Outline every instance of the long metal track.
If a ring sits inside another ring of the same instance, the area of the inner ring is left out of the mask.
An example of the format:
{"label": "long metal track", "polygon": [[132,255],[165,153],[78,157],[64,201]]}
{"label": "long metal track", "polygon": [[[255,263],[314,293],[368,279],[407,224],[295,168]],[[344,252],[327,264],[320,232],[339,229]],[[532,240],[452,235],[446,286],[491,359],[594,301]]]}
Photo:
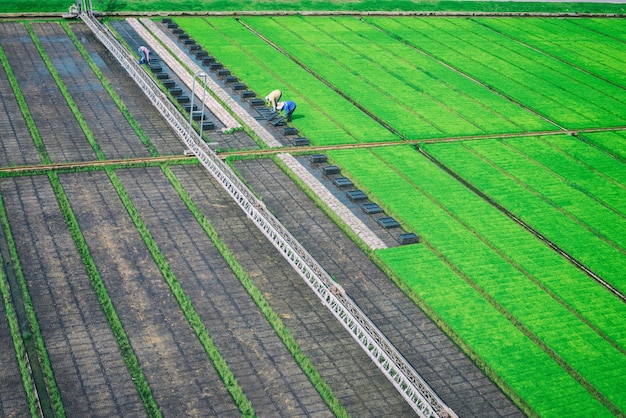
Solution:
{"label": "long metal track", "polygon": [[453,411],[444,404],[408,362],[346,294],[343,288],[332,279],[329,275],[239,179],[225,163],[208,147],[195,130],[189,128],[189,124],[163,93],[156,84],[135,61],[135,57],[126,50],[108,29],[94,18],[90,10],[90,5],[83,4],[86,10],[81,11],[80,17],[127,71],[188,147],[205,167],[231,196],[290,264],[316,293],[320,299],[347,330],[401,394],[419,416],[431,418],[440,417],[456,417]]}

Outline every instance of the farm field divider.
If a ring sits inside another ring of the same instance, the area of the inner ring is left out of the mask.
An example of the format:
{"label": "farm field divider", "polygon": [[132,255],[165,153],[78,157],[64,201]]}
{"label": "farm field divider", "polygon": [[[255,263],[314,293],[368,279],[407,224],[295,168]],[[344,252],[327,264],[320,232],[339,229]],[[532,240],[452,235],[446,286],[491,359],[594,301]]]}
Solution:
{"label": "farm field divider", "polygon": [[[418,231],[430,253],[428,259],[437,266],[433,270],[431,264],[419,266],[425,250],[420,250],[419,259],[413,260],[401,248],[385,250],[381,254],[403,253],[391,267],[435,310],[453,310],[455,317],[444,318],[467,345],[541,416],[545,407],[557,407],[564,414],[570,408],[596,408],[595,402],[577,392],[584,391],[613,412],[626,410],[626,399],[619,392],[619,374],[626,371],[625,341],[621,328],[615,322],[626,315],[626,306],[514,222],[452,179],[413,149],[406,147],[392,147],[365,151],[361,150],[331,151],[328,155],[352,177],[359,179],[359,187],[371,194],[412,230]],[[452,304],[449,299],[459,285],[474,294],[471,298],[490,307],[478,308],[467,300]],[[567,387],[562,399],[561,391],[545,390],[539,401],[534,390],[551,380],[550,387]],[[511,362],[507,364],[497,357],[506,346]],[[447,285],[432,282],[441,279],[439,273],[451,278]],[[519,365],[513,357],[528,354]],[[472,333],[483,332],[480,340],[474,341]],[[424,274],[436,277],[423,282]],[[401,266],[400,259],[405,260],[411,267]],[[542,355],[528,353],[540,348]],[[559,374],[545,371],[559,368]],[[525,384],[519,379],[529,379]]]}
{"label": "farm field divider", "polygon": [[[418,49],[423,50],[467,75],[483,81],[502,94],[542,115],[565,129],[579,129],[591,127],[603,127],[622,126],[626,125],[626,115],[619,111],[626,105],[626,90],[518,43],[470,20],[450,18],[416,19],[366,17],[365,20]],[[525,18],[514,21],[521,26],[527,25]],[[622,21],[616,20],[616,26]]]}
{"label": "farm field divider", "polygon": [[298,107],[294,114],[293,125],[297,127],[300,133],[310,139],[312,144],[319,145],[347,144],[351,143],[400,141],[399,137],[391,132],[328,86],[262,39],[243,26],[238,20],[231,18],[175,18],[175,22],[200,44],[242,80],[261,97],[278,88],[283,91],[282,100],[294,100]]}
{"label": "farm field divider", "polygon": [[242,20],[279,45],[293,57],[362,106],[409,139],[519,132],[555,129],[552,125],[490,90],[362,21],[353,17],[322,18],[318,17],[285,17],[263,18],[246,17]]}

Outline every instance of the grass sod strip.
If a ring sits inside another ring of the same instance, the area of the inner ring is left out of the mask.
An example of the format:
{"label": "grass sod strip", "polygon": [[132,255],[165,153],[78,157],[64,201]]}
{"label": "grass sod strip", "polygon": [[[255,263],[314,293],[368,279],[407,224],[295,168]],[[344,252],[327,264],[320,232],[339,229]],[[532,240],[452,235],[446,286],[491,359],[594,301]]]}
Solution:
{"label": "grass sod strip", "polygon": [[80,41],[79,41],[67,22],[61,22],[60,24],[74,44],[81,55],[85,60],[92,71],[101,83],[105,90],[107,92],[140,140],[145,145],[151,156],[155,157],[160,156],[156,148],[145,133],[141,128],[138,121],[134,117],[110,83],[102,73]]}
{"label": "grass sod strip", "polygon": [[[48,176],[67,225],[74,241],[100,304],[122,354],[128,370],[134,382],[147,413],[151,416],[160,417],[161,415],[135,353],[125,332],[102,280],[72,210],[69,202],[56,173],[50,172]],[[27,23],[26,27],[45,63],[87,138],[99,159],[104,160],[104,156],[87,124],[65,86],[31,27]]]}
{"label": "grass sod strip", "polygon": [[390,132],[336,92],[250,31],[235,19],[225,18],[201,19],[174,19],[182,28],[201,44],[206,46],[208,51],[262,97],[277,87],[283,91],[282,100],[294,100],[298,106],[294,114],[293,125],[314,144],[321,145],[352,143],[371,141],[398,141],[400,138]]}
{"label": "grass sod strip", "polygon": [[164,256],[159,249],[157,244],[152,237],[130,197],[125,190],[123,185],[113,170],[107,169],[107,173],[114,187],[154,260],[187,320],[224,383],[225,387],[231,395],[239,410],[243,416],[250,417],[255,416],[254,409],[236,380],[228,365],[213,342],[208,331],[179,282]]}
{"label": "grass sod strip", "polygon": [[612,81],[620,85],[626,85],[626,76],[622,70],[626,65],[626,56],[623,51],[623,43],[616,40],[611,37],[580,25],[572,19],[545,19],[529,19],[526,25],[522,26],[509,19],[474,19],[473,21],[528,45],[567,63],[584,69],[603,79]]}
{"label": "grass sod strip", "polygon": [[[385,187],[377,186],[380,190],[374,189],[374,195],[391,206],[391,212],[398,214],[408,223],[412,230],[421,231],[433,247],[442,252],[452,266],[494,306],[571,375],[613,411],[620,409],[611,403],[620,404],[623,395],[616,391],[615,380],[608,384],[606,378],[615,375],[601,367],[605,358],[596,354],[602,353],[610,357],[616,368],[626,368],[626,356],[587,326],[547,295],[534,283],[525,279],[519,270],[479,239],[480,235],[444,211],[428,192],[421,190],[414,182],[432,183],[435,189],[441,190],[445,187],[417,165],[407,164],[411,169],[403,168],[401,173],[405,181],[399,178],[392,182],[390,177],[397,175],[392,167],[381,170],[379,161],[379,179],[372,181],[363,181],[367,186],[386,180],[389,185]],[[388,156],[393,154],[388,160],[398,160],[398,147],[374,150],[373,153]],[[467,198],[458,200],[458,207],[467,206],[468,202]],[[368,164],[374,164],[370,157],[358,156]],[[361,161],[347,164],[347,168],[361,166]],[[341,167],[344,160],[357,159],[353,156],[342,156]],[[568,339],[563,338],[563,329],[568,329]],[[578,342],[574,348],[570,345],[570,338]],[[331,152],[334,159],[343,152]],[[420,213],[417,217],[410,218],[412,213]],[[381,178],[380,171],[389,172]],[[361,177],[366,176],[374,173],[361,173]],[[511,222],[513,228],[520,228]],[[422,158],[428,166],[433,166]],[[446,195],[452,192],[448,189]]]}
{"label": "grass sod strip", "polygon": [[[391,164],[401,173],[418,185],[420,189],[442,205],[467,228],[482,238],[484,242],[540,289],[600,335],[623,354],[626,354],[626,331],[619,325],[620,319],[626,317],[626,306],[585,274],[540,241],[533,238],[525,231],[494,207],[478,198],[469,190],[460,186],[452,179],[437,169],[424,164],[417,164],[412,161],[416,158],[413,151],[390,150],[376,152],[387,164]],[[541,301],[541,305],[548,306],[552,301]],[[425,226],[420,225],[421,231],[426,232]],[[391,202],[401,210],[400,204]],[[499,283],[492,287],[497,290]],[[419,178],[428,179],[420,182]],[[411,217],[418,218],[419,214]]]}
{"label": "grass sod strip", "polygon": [[[525,165],[529,171],[525,173],[524,183],[553,204],[558,206],[561,211],[568,213],[597,235],[626,252],[626,200],[624,196],[626,184],[616,184],[604,176],[578,164],[552,147],[547,140],[540,138],[521,138],[517,140],[504,140],[500,142],[510,148],[513,155],[519,153],[527,157],[528,161],[520,160],[520,164]],[[621,167],[626,171],[626,165]],[[531,172],[534,167],[538,168]]]}
{"label": "grass sod strip", "polygon": [[[475,236],[482,236],[465,222],[460,222],[468,231],[455,230],[455,239],[463,243],[457,247],[464,249],[462,253],[442,251],[455,266],[479,286],[498,304],[542,341],[537,344],[544,345],[549,352],[553,352],[556,360],[567,365],[566,370],[592,392],[596,391],[591,385],[597,387],[600,392],[595,395],[600,399],[606,396],[602,403],[612,402],[624,408],[624,396],[608,383],[614,375],[604,370],[605,359],[595,355],[605,350],[616,368],[626,367],[626,354],[624,348],[611,341],[604,335],[599,335],[570,310],[556,302],[531,280],[525,280],[519,265],[513,264],[496,251],[499,257],[490,256],[491,250],[485,250],[482,245],[471,244]],[[491,223],[498,213],[486,215],[481,205],[490,206],[484,202],[480,202],[462,187],[460,194],[454,191],[454,185],[441,183],[434,169],[425,170],[421,165],[413,163],[410,157],[397,149],[373,150],[374,154],[385,156],[388,161],[393,159],[394,167],[409,181],[434,199],[440,194],[439,199],[446,202],[447,211],[459,221],[457,212],[470,212],[470,217],[482,218],[485,223]],[[449,240],[438,235],[433,239],[433,245],[450,245]],[[507,233],[507,223],[494,227],[498,235]],[[569,338],[580,341],[576,347],[570,347]],[[519,226],[509,221],[508,229],[518,230]],[[439,226],[445,224],[447,220],[436,217]],[[402,206],[398,205],[394,212],[402,211]],[[624,317],[624,308],[618,304],[621,309],[621,317]],[[520,236],[518,243],[529,237]],[[558,334],[562,329],[568,329],[567,333]],[[604,299],[611,299],[612,295],[606,294]],[[448,180],[447,176],[440,176],[442,180]],[[620,315],[614,312],[613,320]],[[432,167],[426,163],[425,168]],[[534,251],[528,254],[538,254]]]}
{"label": "grass sod strip", "polygon": [[[514,161],[511,166],[507,166],[507,171],[516,181],[536,194],[560,212],[576,222],[584,229],[606,241],[610,245],[626,254],[626,228],[624,224],[624,201],[617,196],[614,198],[610,196],[611,192],[623,193],[623,188],[618,186],[611,190],[606,180],[587,170],[587,188],[575,181],[575,173],[571,173],[572,178],[561,176],[559,171],[568,176],[568,170],[573,170],[571,162],[556,153],[542,141],[535,138],[523,138],[518,141],[501,141],[497,147],[506,146],[513,157],[508,162]],[[502,166],[500,162],[495,162],[498,166]],[[508,152],[506,148],[501,152]],[[608,200],[603,199],[603,194]],[[606,194],[602,192],[604,187]]]}
{"label": "grass sod strip", "polygon": [[601,80],[586,74],[580,75],[580,71],[522,46],[492,31],[464,19],[382,19],[366,18],[369,22],[423,50],[465,73],[488,84],[497,91],[559,123],[573,129],[594,126],[608,126],[623,125],[626,117],[617,113],[616,109],[622,108],[626,92]]}
{"label": "grass sod strip", "polygon": [[[242,19],[287,49],[289,53],[378,117],[410,139],[447,136],[476,135],[492,132],[518,132],[523,130],[482,104],[497,99],[491,106],[504,108],[513,107],[510,102],[431,59],[363,22],[352,17],[304,17],[298,18],[288,17],[260,18],[246,17]],[[540,122],[543,129],[550,129],[550,125],[517,107],[516,113],[525,113]],[[288,40],[300,37],[306,44],[305,48]],[[398,50],[397,54],[390,53],[394,48]],[[442,77],[454,83],[443,82]]]}
{"label": "grass sod strip", "polygon": [[[559,60],[554,57],[523,44],[518,41],[511,42],[511,39],[503,34],[485,26],[475,24],[476,20],[464,20],[472,38],[476,37],[477,41],[476,45],[487,42],[492,46],[491,39],[497,41],[497,45],[501,45],[514,54],[523,66],[527,66],[530,73],[546,81],[553,83],[559,88],[567,92],[566,99],[570,95],[583,105],[586,116],[593,117],[595,113],[600,112],[602,117],[597,119],[598,122],[610,123],[614,121],[617,126],[624,124],[625,114],[619,110],[625,101],[626,93],[622,86],[616,85],[609,80],[607,81],[580,69],[570,63]],[[623,51],[614,51],[613,55],[624,56]],[[502,43],[501,38],[509,41]],[[463,29],[467,28],[463,24]]]}
{"label": "grass sod strip", "polygon": [[[442,31],[438,31],[428,26],[426,22],[420,22],[424,27],[414,30],[406,19],[376,19],[364,18],[363,20],[402,42],[424,53],[446,65],[479,82],[511,101],[532,111],[537,111],[539,116],[547,119],[548,115],[540,113],[538,108],[532,104],[550,103],[549,109],[557,106],[554,100],[549,96],[541,91],[530,94],[526,92],[527,88],[523,83],[512,79],[502,70],[496,59],[492,59],[481,51],[475,51],[463,44],[462,40],[453,37]],[[555,122],[553,127],[559,127]],[[444,51],[442,49],[448,50],[449,54]],[[461,62],[456,61],[458,57]]]}
{"label": "grass sod strip", "polygon": [[614,199],[612,194],[619,195],[626,187],[626,173],[624,163],[578,139],[568,136],[559,136],[551,138],[543,138],[544,142],[570,160],[574,167],[561,174],[569,182],[577,183],[577,188],[586,190],[586,192],[591,193],[592,183],[587,184],[586,171],[591,172],[593,177],[600,177],[606,184],[599,190],[594,191],[593,195],[598,195],[598,199],[607,202],[607,205],[625,215],[626,210],[621,209],[625,202],[619,199]]}
{"label": "grass sod strip", "polygon": [[[35,383],[32,375],[27,352],[23,338],[25,338],[21,331],[18,317],[15,309],[13,305],[10,286],[4,269],[0,269],[0,293],[2,297],[5,315],[11,335],[21,379],[28,403],[28,408],[32,418],[41,414],[39,405],[40,401],[35,387]],[[0,195],[0,217],[5,234],[9,243],[11,254],[16,254],[15,246],[10,229],[9,222],[2,197]],[[8,259],[3,261],[8,264]],[[14,260],[18,260],[15,256]]]}
{"label": "grass sod strip", "polygon": [[[225,383],[227,389],[232,396],[244,416],[254,416],[252,407],[240,388],[227,365],[213,344],[207,332],[173,274],[146,228],[116,175],[112,169],[107,168],[106,171],[112,183],[143,238],[157,265],[164,275],[165,279],[173,293],[196,335]],[[100,160],[106,159],[103,153],[88,126],[59,76],[50,62],[39,42],[37,42],[38,48],[63,94],[74,113],[82,129]],[[132,355],[133,361],[129,371],[133,377],[145,407],[149,415],[160,416],[160,412],[138,362],[133,351]],[[122,352],[131,351],[130,340],[120,345]],[[61,188],[56,199],[67,198]],[[30,35],[35,39],[34,32]]]}
{"label": "grass sod strip", "polygon": [[[601,277],[622,293],[626,292],[626,280],[622,272],[626,269],[626,256],[623,252],[584,227],[576,220],[569,217],[558,207],[545,200],[542,195],[530,190],[521,183],[509,171],[497,165],[516,162],[496,147],[484,147],[472,140],[473,144],[461,144],[457,146],[442,145],[441,147],[423,147],[429,152],[465,179],[480,189],[492,199],[503,206]],[[460,162],[458,155],[464,155],[466,161]],[[484,182],[486,178],[492,179],[489,183]]]}
{"label": "grass sod strip", "polygon": [[[22,299],[32,335],[29,337],[34,339],[34,344],[37,355],[38,366],[33,365],[43,376],[46,393],[37,394],[42,409],[59,417],[66,416],[61,400],[45,345],[28,290],[19,262],[12,236],[7,232],[7,237],[10,241],[11,255],[22,295]],[[21,112],[43,164],[50,162],[46,149],[24,97],[4,51],[0,45],[0,59]],[[2,205],[3,218],[8,226],[4,205]],[[38,376],[31,375],[35,382],[39,380]],[[28,385],[28,382],[24,381],[24,385]]]}
{"label": "grass sod strip", "polygon": [[614,131],[612,132],[586,133],[579,136],[583,141],[605,152],[609,155],[622,162],[626,162],[626,131]]}
{"label": "grass sod strip", "polygon": [[[467,118],[487,132],[510,132],[554,129],[552,125],[514,104],[483,86],[448,68],[419,51],[393,38],[361,20],[342,17],[336,17],[329,19],[350,30],[350,34],[361,42],[347,42],[350,47],[378,62],[387,73],[399,72],[398,76],[408,85],[415,85],[416,90],[421,90],[423,85],[427,85],[429,90],[435,87],[437,92],[436,96],[441,97],[458,112],[464,112]],[[416,79],[416,68],[423,74],[423,80]],[[343,34],[340,40],[345,42],[347,35]],[[313,22],[321,22],[318,18]],[[459,101],[464,106],[458,106]]]}
{"label": "grass sod strip", "polygon": [[615,25],[614,22],[606,21],[606,19],[601,19],[597,18],[591,18],[578,22],[579,26],[585,27],[593,31],[596,31],[619,41],[626,42],[626,31],[619,25]]}
{"label": "grass sod strip", "polygon": [[[394,87],[398,80],[384,73],[391,89],[387,91],[376,83],[365,78],[374,65],[365,58],[353,58],[349,47],[338,43],[326,34],[312,26],[308,21],[299,17],[277,18],[265,18],[243,17],[242,21],[248,24],[278,45],[291,56],[352,100],[372,113],[377,115],[404,136],[413,139],[420,133],[426,137],[446,137],[444,118],[453,119],[449,113],[423,91],[416,92],[409,86],[405,86],[406,93],[397,98],[398,91]],[[465,122],[464,129],[476,131],[476,128]],[[422,103],[420,114],[415,111],[418,102]]]}
{"label": "grass sod strip", "polygon": [[261,311],[285,346],[336,417],[348,417],[347,411],[341,404],[325,381],[300,347],[280,318],[270,306],[260,291],[249,277],[245,270],[239,263],[234,255],[221,239],[207,218],[203,215],[169,167],[163,169],[164,173],[216,248],[222,256]]}
{"label": "grass sod strip", "polygon": [[[229,11],[233,12],[246,11],[341,11],[350,13],[355,11],[368,12],[373,10],[390,11],[432,11],[505,12],[578,13],[623,14],[625,10],[621,4],[583,3],[488,2],[474,1],[442,1],[435,3],[410,0],[361,0],[357,1],[333,0],[304,0],[275,2],[263,0],[144,0],[139,2],[108,0],[93,0],[94,9],[103,12],[153,12],[176,11],[220,12]],[[32,0],[4,0],[2,13],[45,12],[68,12],[68,0],[49,0],[44,2]]]}
{"label": "grass sod strip", "polygon": [[[451,26],[449,21],[437,21],[436,29],[448,31],[456,36],[462,31],[463,39],[478,49],[498,57],[503,61],[507,59],[514,63],[513,78],[523,70],[523,78],[527,80],[536,80],[531,83],[536,84],[547,91],[551,92],[550,96],[558,98],[559,102],[562,106],[578,112],[591,122],[595,126],[619,126],[624,124],[626,120],[626,115],[620,111],[626,101],[626,91],[622,88],[580,70],[512,40],[492,30],[477,24],[470,20],[463,20],[458,24]],[[565,111],[553,112],[560,119],[567,115]],[[483,46],[489,44],[489,52]]]}
{"label": "grass sod strip", "polygon": [[[516,402],[526,415],[558,418],[566,416],[614,416],[606,409],[516,327],[491,306],[479,293],[455,273],[446,263],[445,257],[432,251],[427,244],[416,245],[399,247],[377,251],[378,256],[408,285],[427,306],[457,334],[463,348],[467,347],[480,357],[478,362],[489,376],[497,375],[496,384],[500,379],[506,383],[502,388],[513,400],[522,399],[524,403]],[[509,387],[515,392],[510,393]]]}

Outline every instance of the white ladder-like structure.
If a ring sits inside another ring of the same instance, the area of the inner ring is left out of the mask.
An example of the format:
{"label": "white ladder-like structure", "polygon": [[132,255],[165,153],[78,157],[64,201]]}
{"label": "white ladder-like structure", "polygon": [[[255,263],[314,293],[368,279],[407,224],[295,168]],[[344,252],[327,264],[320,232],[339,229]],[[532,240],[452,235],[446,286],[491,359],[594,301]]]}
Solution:
{"label": "white ladder-like structure", "polygon": [[456,417],[453,411],[446,406],[408,362],[348,296],[345,292],[290,233],[265,207],[241,181],[231,169],[211,150],[150,76],[138,65],[134,56],[127,51],[106,26],[100,23],[93,15],[91,0],[80,0],[79,16],[92,31],[98,39],[115,57],[160,112],[184,143],[270,241],[317,295],[322,302],[348,331],[419,416],[428,418],[449,417]]}

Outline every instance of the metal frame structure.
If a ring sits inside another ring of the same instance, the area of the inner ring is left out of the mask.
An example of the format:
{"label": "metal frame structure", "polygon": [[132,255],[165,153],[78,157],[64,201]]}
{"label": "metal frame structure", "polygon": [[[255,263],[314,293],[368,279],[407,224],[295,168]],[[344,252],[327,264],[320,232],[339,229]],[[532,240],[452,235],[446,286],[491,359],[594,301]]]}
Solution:
{"label": "metal frame structure", "polygon": [[189,128],[185,119],[153,80],[137,63],[134,57],[124,48],[107,27],[96,20],[91,10],[91,0],[82,0],[80,17],[126,70],[191,151],[277,249],[317,295],[321,301],[348,331],[418,415],[426,418],[449,417],[456,417],[453,411],[448,408],[383,334],[347,295],[342,287],[337,283],[332,278],[278,220],[265,207],[226,164],[209,148],[196,131]]}
{"label": "metal frame structure", "polygon": [[202,137],[203,126],[204,122],[204,115],[206,95],[207,78],[208,76],[204,71],[200,70],[194,74],[193,78],[191,94],[191,99],[189,117],[189,127],[188,131],[190,136],[191,134],[194,111],[194,106],[196,79],[202,79],[203,81],[202,87],[203,91],[203,96],[201,99],[201,118],[199,122],[199,136]]}

